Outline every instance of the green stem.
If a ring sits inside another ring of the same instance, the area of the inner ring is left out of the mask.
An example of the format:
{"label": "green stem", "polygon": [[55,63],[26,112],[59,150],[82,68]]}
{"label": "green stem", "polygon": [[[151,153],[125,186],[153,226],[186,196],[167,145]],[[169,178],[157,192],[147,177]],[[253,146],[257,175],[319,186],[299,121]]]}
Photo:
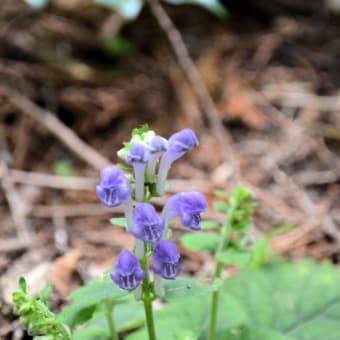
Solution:
{"label": "green stem", "polygon": [[109,329],[110,335],[110,339],[113,340],[117,340],[119,339],[115,329],[113,311],[114,304],[112,301],[108,300],[106,300],[105,303],[106,308],[106,312],[105,314]]}
{"label": "green stem", "polygon": [[[218,312],[219,293],[219,289],[217,289],[212,293],[211,312],[210,326],[209,333],[209,340],[214,340],[216,335],[217,312]],[[217,250],[215,255],[220,252],[224,250],[228,242],[230,234],[228,226],[228,224],[225,224],[223,230],[224,234],[220,242]],[[214,273],[214,277],[215,279],[220,278],[223,266],[223,263],[217,260]]]}
{"label": "green stem", "polygon": [[149,274],[148,267],[148,258],[147,260],[148,253],[146,244],[145,243],[145,248],[144,257],[141,261],[141,265],[146,274],[142,285],[143,294],[142,301],[143,299],[146,321],[146,325],[148,330],[149,340],[156,340],[155,326],[154,321],[152,305],[153,297],[154,295],[150,286]]}
{"label": "green stem", "polygon": [[156,336],[154,322],[152,306],[152,299],[145,297],[143,300],[146,319],[146,323],[148,331],[149,339],[152,340],[156,340]]}

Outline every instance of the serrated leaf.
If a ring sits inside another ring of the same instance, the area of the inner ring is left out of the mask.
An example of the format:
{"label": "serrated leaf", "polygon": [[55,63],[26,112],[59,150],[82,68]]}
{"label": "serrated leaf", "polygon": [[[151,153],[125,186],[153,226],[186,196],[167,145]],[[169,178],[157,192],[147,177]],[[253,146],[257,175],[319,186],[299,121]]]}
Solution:
{"label": "serrated leaf", "polygon": [[201,228],[204,229],[216,229],[221,227],[220,223],[216,222],[218,221],[210,220],[205,220],[201,221]]}
{"label": "serrated leaf", "polygon": [[116,226],[123,227],[127,228],[127,223],[126,218],[111,218],[110,221],[111,224]]}
{"label": "serrated leaf", "polygon": [[188,233],[183,235],[180,239],[180,240],[184,247],[194,251],[207,251],[214,252],[218,246],[221,236],[217,234],[207,233],[202,233],[196,234],[192,233]]}
{"label": "serrated leaf", "polygon": [[217,282],[216,284],[210,279],[194,279],[178,278],[175,280],[170,280],[164,281],[165,295],[165,300],[171,300],[181,298],[179,299],[210,293],[216,288]]}
{"label": "serrated leaf", "polygon": [[228,249],[228,250],[221,252],[220,252],[216,254],[216,258],[218,261],[223,263],[223,264],[236,266],[241,268],[245,268],[249,263],[251,258],[251,254],[247,252],[239,251],[235,249]]}
{"label": "serrated leaf", "polygon": [[228,212],[228,207],[225,203],[221,202],[214,202],[213,205],[213,209],[218,212],[223,213],[224,213],[224,214]]}

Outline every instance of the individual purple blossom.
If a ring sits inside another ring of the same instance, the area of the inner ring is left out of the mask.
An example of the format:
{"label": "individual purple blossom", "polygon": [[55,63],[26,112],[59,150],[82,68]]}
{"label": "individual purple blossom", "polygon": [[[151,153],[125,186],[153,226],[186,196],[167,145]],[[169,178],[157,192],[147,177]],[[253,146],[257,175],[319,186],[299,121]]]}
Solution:
{"label": "individual purple blossom", "polygon": [[114,269],[114,272],[111,273],[110,276],[113,282],[117,284],[120,288],[125,290],[132,291],[136,289],[140,284],[143,280],[145,276],[145,272],[142,269],[139,262],[135,256],[128,250],[123,250],[118,257],[118,261]]}
{"label": "individual purple blossom", "polygon": [[152,244],[156,244],[161,238],[164,226],[164,222],[158,215],[153,205],[146,203],[138,203],[135,208],[134,213],[133,226],[130,231],[136,238],[144,242]]}
{"label": "individual purple blossom", "polygon": [[152,139],[149,145],[150,155],[150,160],[148,163],[146,173],[147,171],[147,178],[150,179],[154,176],[157,163],[157,162],[163,153],[167,151],[168,147],[168,141],[164,138],[158,135],[157,135],[152,138]]}
{"label": "individual purple blossom", "polygon": [[155,247],[153,253],[152,263],[151,268],[156,274],[165,279],[174,279],[179,271],[179,261],[180,255],[178,252],[174,243],[170,241],[166,240],[161,240]]}
{"label": "individual purple blossom", "polygon": [[136,201],[143,201],[144,197],[144,185],[145,169],[146,165],[150,159],[150,153],[146,146],[140,143],[132,145],[130,149],[125,158],[127,163],[133,166],[134,170],[136,189]]}
{"label": "individual purple blossom", "polygon": [[128,180],[123,171],[117,167],[113,165],[109,165],[104,167],[101,171],[101,180],[100,184],[96,186],[96,192],[97,196],[103,204],[110,208],[118,206],[131,197],[132,190]]}
{"label": "individual purple blossom", "polygon": [[174,134],[169,138],[167,151],[164,153],[161,159],[159,169],[157,183],[157,191],[159,195],[163,195],[165,188],[165,183],[167,176],[169,170],[172,163],[176,160],[182,156],[189,150],[195,147],[199,144],[198,140],[194,132],[190,129],[184,129]]}
{"label": "individual purple blossom", "polygon": [[199,192],[193,191],[191,192],[184,192],[176,194],[170,198],[164,207],[162,214],[162,216],[165,222],[165,226],[163,234],[165,234],[166,230],[171,219],[176,217],[180,217],[182,225],[189,228],[193,230],[199,230],[201,218],[200,214],[208,208],[206,200],[203,194]]}

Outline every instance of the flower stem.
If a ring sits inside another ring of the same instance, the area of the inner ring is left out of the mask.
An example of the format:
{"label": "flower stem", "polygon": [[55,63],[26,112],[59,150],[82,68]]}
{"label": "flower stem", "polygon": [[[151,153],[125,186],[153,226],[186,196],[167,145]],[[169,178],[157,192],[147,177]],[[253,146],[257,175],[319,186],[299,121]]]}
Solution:
{"label": "flower stem", "polygon": [[105,301],[106,311],[105,315],[106,317],[109,329],[110,335],[110,339],[113,340],[117,340],[119,339],[115,329],[113,311],[114,304],[112,301],[108,300]]}
{"label": "flower stem", "polygon": [[[210,326],[209,333],[209,340],[214,340],[216,335],[217,312],[218,312],[219,293],[219,289],[217,289],[212,293],[211,312]],[[217,250],[215,255],[220,252],[224,250],[230,237],[230,233],[227,222],[224,226],[223,231],[224,233]],[[216,279],[220,278],[223,266],[223,263],[217,260],[214,273],[214,278]]]}
{"label": "flower stem", "polygon": [[145,246],[144,257],[141,261],[141,265],[144,270],[146,274],[142,285],[143,294],[142,301],[143,299],[146,321],[146,325],[148,330],[149,340],[156,340],[155,326],[154,321],[152,305],[153,297],[153,293],[150,284],[148,266],[148,260],[147,255],[148,257],[147,247],[145,243]]}

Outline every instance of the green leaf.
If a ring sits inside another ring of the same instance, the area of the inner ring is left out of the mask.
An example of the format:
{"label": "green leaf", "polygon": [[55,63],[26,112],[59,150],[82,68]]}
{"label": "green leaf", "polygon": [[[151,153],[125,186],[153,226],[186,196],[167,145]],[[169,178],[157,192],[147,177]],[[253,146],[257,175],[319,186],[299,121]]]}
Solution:
{"label": "green leaf", "polygon": [[69,295],[69,299],[73,300],[59,315],[62,321],[71,327],[88,321],[92,316],[97,306],[103,301],[107,299],[118,300],[124,297],[128,294],[126,291],[122,290],[112,283],[108,278],[104,277],[105,278],[95,279],[91,281],[84,286],[74,291]]}
{"label": "green leaf", "polygon": [[210,220],[205,220],[201,221],[201,228],[204,229],[216,229],[221,227],[220,223],[216,222],[218,221]]}
{"label": "green leaf", "polygon": [[184,247],[194,251],[207,251],[214,252],[218,246],[221,236],[217,234],[207,233],[200,233],[196,234],[192,233],[188,233],[183,235],[180,239],[180,240]]}
{"label": "green leaf", "polygon": [[47,304],[47,302],[49,298],[52,293],[53,289],[53,285],[52,284],[48,284],[40,291],[39,296],[40,300],[44,303]]}
{"label": "green leaf", "polygon": [[127,228],[127,225],[126,218],[111,218],[110,221],[111,224],[116,226],[123,227]]}
{"label": "green leaf", "polygon": [[228,212],[228,208],[227,204],[226,204],[222,202],[214,202],[213,205],[213,209],[218,212],[223,213],[224,213],[224,214]]}
{"label": "green leaf", "polygon": [[216,257],[218,261],[222,262],[223,264],[236,266],[241,268],[245,268],[249,263],[251,258],[251,254],[247,252],[234,249],[233,250],[232,248],[225,251],[218,253],[217,253]]}
{"label": "green leaf", "polygon": [[269,238],[265,236],[262,236],[254,243],[252,247],[251,262],[251,266],[256,267],[254,268],[259,267],[267,261],[269,257],[271,252],[270,249],[270,245]]}
{"label": "green leaf", "polygon": [[19,280],[19,286],[22,292],[26,293],[27,291],[27,286],[26,281],[24,277],[20,277]]}
{"label": "green leaf", "polygon": [[229,194],[226,192],[222,190],[214,190],[213,193],[215,196],[223,199],[227,199],[229,198]]}
{"label": "green leaf", "polygon": [[218,0],[162,0],[165,2],[174,5],[191,4],[200,6],[210,11],[214,14],[219,17],[224,17],[228,14],[227,13],[226,9],[220,4]]}
{"label": "green leaf", "polygon": [[[122,304],[115,305],[113,312],[115,327],[118,332],[124,332],[132,330],[137,328],[143,325],[145,321],[145,315],[143,303],[139,301],[135,301],[133,296],[129,295],[130,298],[126,298]],[[104,328],[107,327],[107,321],[103,309],[100,314],[95,315],[88,324],[88,327]]]}
{"label": "green leaf", "polygon": [[131,20],[136,18],[139,14],[142,8],[143,4],[143,0],[96,0],[97,3],[105,7],[116,11],[123,17],[128,20]]}
{"label": "green leaf", "polygon": [[97,339],[105,340],[109,339],[109,332],[107,327],[102,327],[90,326],[92,327],[87,327],[78,331],[74,333],[73,340],[99,340]]}
{"label": "green leaf", "polygon": [[168,280],[164,282],[165,292],[165,299],[169,300],[186,298],[199,295],[210,293],[215,289],[219,282],[213,283],[211,279],[196,279],[178,278],[175,280]]}
{"label": "green leaf", "polygon": [[133,167],[124,163],[116,163],[116,166],[123,170],[132,170],[133,168]]}
{"label": "green leaf", "polygon": [[127,56],[131,55],[136,52],[136,47],[128,40],[124,38],[121,36],[107,36],[102,38],[102,45],[105,50],[110,54],[114,56]]}
{"label": "green leaf", "polygon": [[[220,289],[217,339],[250,340],[340,340],[340,270],[328,263],[317,263],[310,261],[303,261],[296,263],[276,263],[272,265],[266,265],[258,269],[247,269],[238,276],[228,279]],[[196,335],[196,339],[206,339],[209,323],[209,308],[211,301],[211,295],[202,295],[185,299],[179,299],[167,304],[163,309],[155,312],[156,324],[156,332],[159,339],[175,340],[184,331],[189,331]],[[128,340],[147,339],[145,328],[127,337]]]}

